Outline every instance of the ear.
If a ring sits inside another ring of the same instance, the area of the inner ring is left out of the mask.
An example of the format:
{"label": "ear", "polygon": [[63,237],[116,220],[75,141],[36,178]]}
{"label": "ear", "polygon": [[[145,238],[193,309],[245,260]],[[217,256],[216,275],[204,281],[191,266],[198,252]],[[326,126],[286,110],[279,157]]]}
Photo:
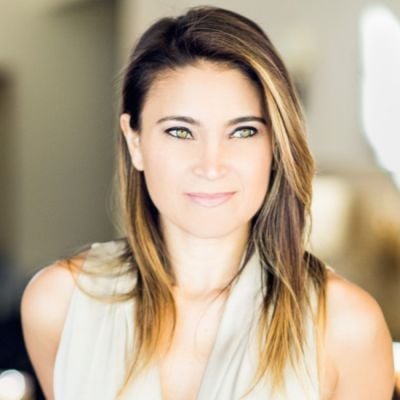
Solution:
{"label": "ear", "polygon": [[122,113],[120,117],[120,126],[125,138],[129,151],[132,163],[137,170],[142,171],[144,170],[143,164],[143,160],[140,143],[140,136],[138,132],[133,130],[130,125],[130,115],[126,113]]}

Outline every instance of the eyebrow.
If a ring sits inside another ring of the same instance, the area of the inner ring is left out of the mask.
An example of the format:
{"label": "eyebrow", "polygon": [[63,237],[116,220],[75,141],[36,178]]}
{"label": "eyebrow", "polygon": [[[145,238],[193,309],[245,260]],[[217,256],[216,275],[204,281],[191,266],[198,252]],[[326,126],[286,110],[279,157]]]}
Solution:
{"label": "eyebrow", "polygon": [[[173,116],[167,116],[160,119],[156,122],[158,124],[165,121],[172,120],[180,121],[199,126],[202,124],[198,121],[197,121],[191,117],[187,116],[171,115]],[[261,117],[255,116],[245,116],[241,117],[235,118],[227,122],[227,126],[231,126],[239,123],[253,121],[257,121],[267,126],[267,123],[265,119]]]}

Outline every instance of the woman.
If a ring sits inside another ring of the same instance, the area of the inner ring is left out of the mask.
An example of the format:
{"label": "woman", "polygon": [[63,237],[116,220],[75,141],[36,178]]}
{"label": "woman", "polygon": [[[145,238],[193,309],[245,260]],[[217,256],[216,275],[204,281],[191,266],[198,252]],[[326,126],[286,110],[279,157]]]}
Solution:
{"label": "woman", "polygon": [[193,7],[177,18],[161,18],[146,31],[135,46],[124,75],[118,147],[120,190],[126,238],[93,245],[70,260],[59,261],[43,269],[25,289],[21,308],[26,346],[47,398],[66,399],[253,399],[390,399],[394,381],[391,338],[379,305],[368,293],[344,279],[306,250],[314,164],[306,142],[305,129],[300,105],[284,64],[264,32],[252,21],[236,13],[214,6]]}

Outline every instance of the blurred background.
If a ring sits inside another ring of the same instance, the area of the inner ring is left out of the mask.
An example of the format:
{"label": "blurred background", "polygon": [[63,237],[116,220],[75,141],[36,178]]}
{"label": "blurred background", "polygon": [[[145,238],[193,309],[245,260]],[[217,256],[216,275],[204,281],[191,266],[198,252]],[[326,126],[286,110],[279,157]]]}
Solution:
{"label": "blurred background", "polygon": [[134,41],[153,21],[162,16],[179,14],[191,5],[212,4],[239,12],[255,20],[266,32],[280,53],[293,76],[302,100],[307,122],[310,145],[318,166],[314,187],[313,218],[311,249],[343,276],[369,291],[381,305],[394,341],[400,341],[400,124],[398,120],[400,81],[400,1],[338,0],[334,2],[311,0],[262,0],[203,2],[176,0],[23,0],[8,2],[1,0],[0,25],[0,400],[43,399],[23,344],[18,307],[23,288],[36,271],[88,242],[110,240],[118,235],[113,215],[112,180],[114,168],[114,139],[118,132],[118,77]]}

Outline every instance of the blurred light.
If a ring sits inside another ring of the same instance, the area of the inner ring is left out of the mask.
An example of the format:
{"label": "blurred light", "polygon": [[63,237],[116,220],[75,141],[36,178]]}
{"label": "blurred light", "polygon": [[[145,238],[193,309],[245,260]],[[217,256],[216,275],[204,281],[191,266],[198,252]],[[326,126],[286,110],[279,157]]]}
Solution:
{"label": "blurred light", "polygon": [[361,43],[361,53],[363,73],[362,86],[362,120],[365,133],[375,152],[376,158],[380,165],[391,173],[395,183],[400,189],[400,161],[399,152],[400,120],[399,116],[400,106],[399,94],[400,90],[400,23],[394,14],[387,7],[376,5],[367,8],[362,14],[360,23]]}
{"label": "blurred light", "polygon": [[400,342],[393,342],[394,363],[395,370],[396,372],[400,372]]}
{"label": "blurred light", "polygon": [[3,371],[0,375],[0,400],[21,400],[25,397],[26,393],[26,384],[24,375],[20,372],[14,369]]}
{"label": "blurred light", "polygon": [[346,235],[349,230],[350,219],[353,202],[353,195],[352,188],[343,179],[332,176],[318,176],[314,179],[313,186],[312,217],[312,227],[310,239],[312,250],[319,254],[324,258],[328,258],[335,254],[341,253],[348,243],[348,239]]}

